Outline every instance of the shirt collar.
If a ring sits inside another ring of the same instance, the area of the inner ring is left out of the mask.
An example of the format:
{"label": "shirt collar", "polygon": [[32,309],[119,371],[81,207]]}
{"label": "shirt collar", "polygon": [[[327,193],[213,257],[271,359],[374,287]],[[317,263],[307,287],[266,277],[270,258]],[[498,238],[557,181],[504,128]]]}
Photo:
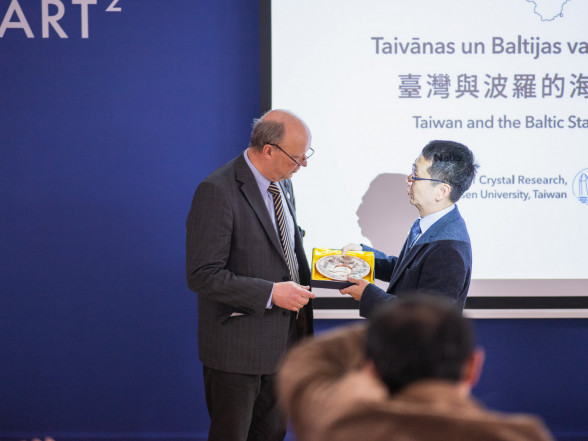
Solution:
{"label": "shirt collar", "polygon": [[271,182],[271,181],[262,175],[257,169],[251,161],[247,153],[249,149],[246,149],[243,154],[246,162],[253,174],[257,184],[259,188],[262,193],[267,191]]}
{"label": "shirt collar", "polygon": [[423,218],[419,218],[422,220],[420,222],[421,234],[424,234],[434,223],[440,219],[445,215],[455,208],[455,203],[444,209],[434,213],[428,215]]}

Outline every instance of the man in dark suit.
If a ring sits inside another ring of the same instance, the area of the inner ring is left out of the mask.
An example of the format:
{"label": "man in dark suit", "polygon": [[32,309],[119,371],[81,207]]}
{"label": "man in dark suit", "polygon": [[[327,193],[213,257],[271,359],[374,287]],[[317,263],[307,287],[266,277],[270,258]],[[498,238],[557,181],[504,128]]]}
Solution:
{"label": "man in dark suit", "polygon": [[198,329],[199,355],[203,365],[206,401],[211,420],[208,440],[282,440],[285,436],[286,428],[273,391],[273,376],[279,360],[292,342],[313,332],[311,299],[315,296],[309,291],[310,271],[302,246],[302,236],[296,222],[294,198],[289,180],[312,155],[310,131],[303,121],[288,111],[274,110],[255,121],[249,147],[246,151],[208,176],[196,190],[187,222],[187,278],[190,289],[198,293]]}
{"label": "man in dark suit", "polygon": [[343,248],[343,254],[352,249],[373,251],[375,255],[375,277],[390,282],[386,291],[362,279],[348,278],[353,285],[339,291],[343,294],[348,294],[360,302],[360,315],[367,318],[381,304],[396,297],[421,292],[440,295],[450,299],[463,311],[470,283],[472,263],[471,244],[465,223],[455,204],[472,183],[478,166],[471,151],[464,145],[450,141],[432,141],[423,148],[422,152],[413,165],[412,173],[407,177],[409,201],[418,209],[420,216],[415,222],[399,256],[390,256],[365,245],[349,244]]}

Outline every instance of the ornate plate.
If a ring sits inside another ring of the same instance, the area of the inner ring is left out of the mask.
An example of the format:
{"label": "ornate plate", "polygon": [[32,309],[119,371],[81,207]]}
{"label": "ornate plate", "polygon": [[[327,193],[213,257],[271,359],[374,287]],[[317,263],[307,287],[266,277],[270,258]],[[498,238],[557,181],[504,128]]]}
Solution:
{"label": "ornate plate", "polygon": [[354,256],[330,255],[320,258],[316,263],[316,268],[322,275],[333,280],[346,281],[349,276],[356,278],[364,278],[370,271],[370,265],[364,260]]}

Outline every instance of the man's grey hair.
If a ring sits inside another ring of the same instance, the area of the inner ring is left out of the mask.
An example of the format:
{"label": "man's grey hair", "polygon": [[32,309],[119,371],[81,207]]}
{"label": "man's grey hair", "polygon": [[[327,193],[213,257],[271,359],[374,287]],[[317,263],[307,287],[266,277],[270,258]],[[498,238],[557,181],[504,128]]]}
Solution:
{"label": "man's grey hair", "polygon": [[282,141],[285,131],[285,125],[283,122],[273,121],[263,121],[264,115],[260,118],[254,120],[250,143],[250,147],[251,147],[257,150],[261,150],[265,144],[271,143],[272,144],[277,144]]}

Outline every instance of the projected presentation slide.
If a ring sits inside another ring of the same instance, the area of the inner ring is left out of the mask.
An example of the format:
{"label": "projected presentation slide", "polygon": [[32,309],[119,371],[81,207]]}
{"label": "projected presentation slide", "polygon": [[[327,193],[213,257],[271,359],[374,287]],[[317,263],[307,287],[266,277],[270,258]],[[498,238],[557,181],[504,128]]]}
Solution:
{"label": "projected presentation slide", "polygon": [[[350,242],[365,243],[390,255],[397,255],[418,212],[408,201],[406,177],[424,145],[433,140],[455,140],[471,148],[480,166],[476,180],[457,204],[470,232],[473,254],[473,277],[466,309],[479,317],[501,316],[505,317],[582,316],[588,294],[588,76],[588,2],[577,0],[501,0],[470,2],[457,1],[273,0],[271,4],[271,107],[292,109],[310,125],[315,154],[293,179],[298,206],[298,222],[307,232],[305,241],[308,257],[314,248],[339,248]],[[320,297],[332,299],[323,317],[354,317],[357,311],[341,311],[336,302],[343,297],[335,290],[319,290]]]}

